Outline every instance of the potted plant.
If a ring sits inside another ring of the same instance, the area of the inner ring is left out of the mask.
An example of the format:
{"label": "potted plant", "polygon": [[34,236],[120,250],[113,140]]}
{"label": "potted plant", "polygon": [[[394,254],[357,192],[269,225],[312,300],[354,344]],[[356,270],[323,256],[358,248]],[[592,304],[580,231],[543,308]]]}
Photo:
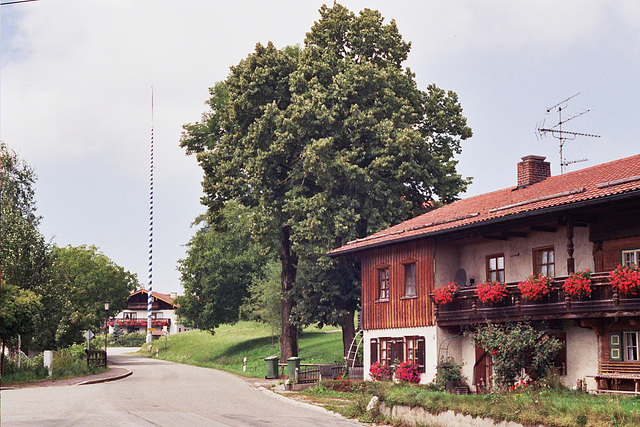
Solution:
{"label": "potted plant", "polygon": [[492,282],[488,282],[482,283],[477,285],[476,289],[476,293],[478,297],[482,302],[492,304],[498,303],[504,300],[507,295],[507,290],[505,285],[500,282],[494,281]]}
{"label": "potted plant", "polygon": [[636,265],[627,266],[623,267],[619,264],[616,269],[610,272],[609,277],[609,281],[611,284],[613,289],[624,295],[640,295],[640,267]]}
{"label": "potted plant", "polygon": [[446,286],[435,288],[433,293],[434,295],[434,299],[437,304],[446,304],[452,302],[457,295],[459,288],[455,283],[449,282]]}
{"label": "potted plant", "polygon": [[592,285],[591,274],[590,270],[585,270],[572,273],[564,282],[563,287],[565,293],[570,296],[574,296],[580,298],[587,297],[591,295],[592,289]]}
{"label": "potted plant", "polygon": [[544,299],[550,292],[552,281],[547,277],[543,275],[537,276],[537,277],[532,274],[517,285],[524,299],[531,301],[538,301]]}

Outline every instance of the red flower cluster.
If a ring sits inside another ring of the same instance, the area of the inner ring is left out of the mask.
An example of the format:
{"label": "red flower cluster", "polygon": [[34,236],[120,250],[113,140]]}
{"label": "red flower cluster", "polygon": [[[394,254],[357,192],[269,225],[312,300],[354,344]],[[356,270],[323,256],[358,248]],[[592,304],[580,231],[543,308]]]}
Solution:
{"label": "red flower cluster", "polygon": [[568,295],[579,297],[589,296],[592,291],[591,284],[592,286],[591,275],[590,270],[585,270],[572,273],[565,281],[563,286],[564,292]]}
{"label": "red flower cluster", "polygon": [[434,292],[434,299],[437,304],[444,304],[452,302],[457,294],[459,289],[457,285],[453,282],[449,282],[447,286],[435,288],[433,294]]}
{"label": "red flower cluster", "polygon": [[393,375],[393,370],[392,368],[382,364],[380,362],[376,362],[371,365],[369,373],[372,380],[375,381],[379,381],[390,380]]}
{"label": "red flower cluster", "polygon": [[542,275],[537,277],[530,275],[530,276],[518,284],[519,289],[523,297],[527,300],[536,301],[541,300],[548,295],[550,290],[552,281],[547,277]]}
{"label": "red flower cluster", "polygon": [[514,392],[519,393],[527,391],[530,387],[531,383],[529,381],[521,380],[520,380],[510,387],[510,391]]}
{"label": "red flower cluster", "polygon": [[478,297],[482,302],[487,303],[497,303],[503,300],[507,295],[507,290],[504,284],[496,281],[497,282],[489,282],[478,284],[476,289],[476,293]]}
{"label": "red flower cluster", "polygon": [[640,295],[640,266],[634,265],[623,267],[619,265],[616,269],[610,272],[609,280],[614,290],[616,290],[620,293],[626,295],[628,294],[633,295]]}
{"label": "red flower cluster", "polygon": [[402,382],[419,383],[420,381],[419,366],[413,362],[403,361],[398,366],[396,369],[396,378]]}

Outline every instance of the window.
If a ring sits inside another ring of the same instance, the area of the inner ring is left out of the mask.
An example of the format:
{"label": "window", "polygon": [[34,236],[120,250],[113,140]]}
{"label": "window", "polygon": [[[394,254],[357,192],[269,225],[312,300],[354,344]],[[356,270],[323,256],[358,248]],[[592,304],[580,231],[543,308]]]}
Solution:
{"label": "window", "polygon": [[546,247],[544,248],[534,249],[533,253],[534,257],[534,274],[549,277],[555,277],[555,262],[554,247]]}
{"label": "window", "polygon": [[640,360],[639,341],[640,343],[640,331],[627,331],[623,332],[610,333],[609,337],[609,357],[611,361],[636,361]]}
{"label": "window", "polygon": [[412,263],[404,264],[405,295],[403,296],[408,297],[417,297],[416,278],[416,263],[414,262]]}
{"label": "window", "polygon": [[404,342],[403,338],[380,338],[380,362],[385,365],[389,366],[394,365],[396,361],[400,362],[404,361]]}
{"label": "window", "polygon": [[493,255],[487,256],[487,281],[496,281],[504,283],[505,279],[505,275],[504,254]]}
{"label": "window", "polygon": [[379,292],[379,300],[389,300],[389,267],[378,268]]}
{"label": "window", "polygon": [[632,250],[626,250],[622,251],[622,266],[640,265],[640,249],[634,249]]}
{"label": "window", "polygon": [[624,348],[624,360],[631,361],[635,361],[639,360],[638,355],[638,332],[623,332]]}
{"label": "window", "polygon": [[425,373],[425,341],[424,337],[405,337],[405,360],[417,364],[419,367],[418,373]]}

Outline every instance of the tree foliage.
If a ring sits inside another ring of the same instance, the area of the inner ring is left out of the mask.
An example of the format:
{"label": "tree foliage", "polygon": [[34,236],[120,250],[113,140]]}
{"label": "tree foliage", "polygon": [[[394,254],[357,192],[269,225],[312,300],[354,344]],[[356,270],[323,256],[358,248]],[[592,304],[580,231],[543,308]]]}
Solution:
{"label": "tree foliage", "polygon": [[34,188],[36,176],[32,168],[4,143],[0,143],[1,168],[0,207],[0,253],[2,261],[1,270],[2,280],[10,285],[25,289],[35,289],[41,286],[49,280],[49,274],[50,260],[48,256],[49,248],[38,229],[41,219],[36,213],[35,193]]}
{"label": "tree foliage", "polygon": [[[0,143],[0,311],[0,336],[3,348],[7,343],[16,343],[18,335],[27,335],[35,332],[42,318],[43,308],[39,291],[48,284],[50,276],[50,264],[49,247],[38,229],[40,218],[36,213],[34,185],[36,177],[32,168],[4,143]],[[4,356],[1,363],[4,367]]]}
{"label": "tree foliage", "polygon": [[54,277],[51,282],[45,289],[41,289],[41,299],[46,309],[38,332],[34,337],[39,348],[60,348],[83,341],[83,331],[90,329],[95,331],[103,329],[105,316],[104,301],[110,301],[109,317],[125,309],[128,296],[139,286],[136,275],[125,270],[99,251],[97,247],[83,245],[75,247],[70,245],[65,247],[54,246],[52,253]]}
{"label": "tree foliage", "polygon": [[[297,354],[296,328],[291,324],[316,321],[344,325],[345,319],[353,316],[358,304],[354,274],[339,274],[354,263],[350,261],[318,261],[325,252],[424,211],[436,201],[445,203],[453,201],[469,182],[456,173],[454,155],[460,152],[460,141],[472,136],[455,94],[430,85],[425,92],[418,89],[412,71],[401,67],[410,50],[410,43],[404,41],[394,21],[387,24],[379,12],[366,9],[357,15],[340,5],[320,8],[320,18],[306,36],[304,48],[292,47],[278,49],[272,44],[257,44],[254,52],[231,69],[229,77],[211,88],[210,109],[197,124],[187,124],[180,144],[190,153],[195,153],[205,173],[203,202],[215,219],[228,199],[256,209],[253,228],[264,234],[279,235],[282,267],[283,321],[282,358]],[[310,264],[304,283],[296,283],[298,262]],[[309,315],[310,306],[301,303],[313,301],[318,316]],[[338,298],[323,298],[324,293]]]}
{"label": "tree foliage", "polygon": [[228,202],[221,213],[218,224],[205,223],[196,233],[187,246],[187,257],[179,261],[179,267],[184,294],[176,299],[178,306],[177,313],[185,320],[185,324],[213,332],[221,324],[235,323],[239,318],[241,306],[249,294],[248,289],[254,279],[260,272],[265,260],[258,245],[252,243],[249,221],[251,214],[249,210],[234,202]]}

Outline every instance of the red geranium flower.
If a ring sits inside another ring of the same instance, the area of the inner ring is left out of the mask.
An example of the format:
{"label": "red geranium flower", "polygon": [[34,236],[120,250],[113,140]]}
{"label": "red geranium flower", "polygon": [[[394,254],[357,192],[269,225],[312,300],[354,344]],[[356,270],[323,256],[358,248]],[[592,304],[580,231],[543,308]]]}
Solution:
{"label": "red geranium flower", "polygon": [[506,287],[503,283],[495,281],[497,282],[489,282],[478,284],[476,289],[476,293],[478,297],[482,302],[489,303],[497,303],[503,300],[507,295],[507,291]]}

